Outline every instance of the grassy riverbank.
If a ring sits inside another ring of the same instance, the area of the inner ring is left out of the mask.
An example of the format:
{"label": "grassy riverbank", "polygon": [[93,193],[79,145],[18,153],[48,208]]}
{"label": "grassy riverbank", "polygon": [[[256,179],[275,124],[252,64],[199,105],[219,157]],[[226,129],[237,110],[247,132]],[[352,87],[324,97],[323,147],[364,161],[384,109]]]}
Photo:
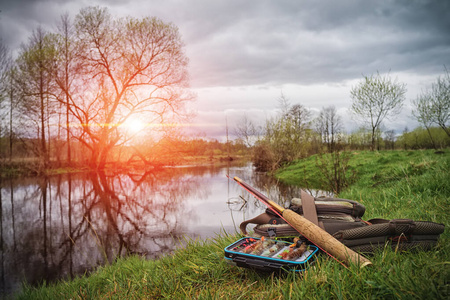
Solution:
{"label": "grassy riverbank", "polygon": [[[89,276],[38,288],[26,288],[18,298],[23,299],[218,299],[401,299],[448,299],[450,292],[450,239],[448,218],[450,211],[450,153],[436,154],[431,151],[394,151],[390,152],[356,152],[350,162],[357,173],[355,182],[338,196],[361,201],[366,207],[366,219],[376,217],[391,218],[411,218],[417,220],[427,220],[444,223],[446,228],[438,246],[432,252],[396,253],[388,248],[370,258],[374,265],[363,269],[351,268],[347,269],[322,254],[314,266],[302,274],[260,274],[253,271],[228,265],[223,258],[223,249],[239,237],[222,233],[216,239],[205,241],[188,241],[187,247],[157,261],[150,261],[137,257],[122,259],[110,266],[102,267]],[[290,183],[301,184],[298,178],[311,182],[321,174],[315,167],[315,158],[310,158],[277,173],[278,177]]]}
{"label": "grassy riverbank", "polygon": [[[376,218],[409,218],[417,220],[428,220],[443,223],[448,222],[450,214],[450,150],[436,153],[432,149],[424,151],[391,151],[373,152],[367,151],[353,152],[349,162],[350,172],[354,172],[354,182],[339,195],[339,197],[357,200],[366,206],[365,219]],[[277,172],[276,177],[285,183],[322,189],[321,180],[322,176],[321,171],[316,165],[317,156],[312,156]]]}

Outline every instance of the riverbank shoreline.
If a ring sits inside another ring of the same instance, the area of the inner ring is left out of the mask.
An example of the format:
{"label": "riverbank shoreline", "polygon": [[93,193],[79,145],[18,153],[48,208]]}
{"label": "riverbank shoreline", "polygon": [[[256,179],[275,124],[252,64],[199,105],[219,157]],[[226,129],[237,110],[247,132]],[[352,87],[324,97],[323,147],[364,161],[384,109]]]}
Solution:
{"label": "riverbank shoreline", "polygon": [[[69,164],[64,162],[51,162],[49,167],[42,171],[38,159],[17,159],[12,161],[6,160],[0,161],[0,178],[10,178],[44,176],[63,174],[100,171],[90,167],[85,163],[74,162]],[[233,156],[221,155],[215,156],[189,156],[175,162],[165,163],[145,164],[141,162],[108,162],[101,171],[118,173],[123,172],[145,172],[170,167],[175,167],[195,165],[195,166],[245,162],[250,160],[250,156],[246,155],[237,155]]]}
{"label": "riverbank shoreline", "polygon": [[[356,181],[341,193],[338,197],[357,200],[366,206],[365,219],[379,217],[388,219],[405,218],[443,223],[446,227],[435,249],[431,251],[399,252],[387,247],[371,256],[373,267],[360,269],[352,267],[346,268],[324,255],[320,255],[314,266],[302,273],[266,274],[229,265],[224,258],[224,247],[238,239],[239,235],[222,234],[213,239],[201,240],[188,240],[185,248],[176,250],[173,254],[154,261],[135,256],[118,259],[111,265],[99,268],[92,274],[53,284],[44,284],[39,287],[26,287],[16,299],[82,299],[105,298],[122,299],[210,299],[229,298],[252,299],[370,299],[447,299],[449,295],[448,280],[450,276],[448,265],[450,258],[449,210],[450,189],[448,185],[450,174],[450,158],[448,152],[438,155],[431,151],[401,151],[397,152],[358,152],[352,165],[359,175]],[[298,174],[309,168],[314,168],[314,158],[288,167],[283,181],[294,180]],[[309,176],[318,176],[316,172]]]}

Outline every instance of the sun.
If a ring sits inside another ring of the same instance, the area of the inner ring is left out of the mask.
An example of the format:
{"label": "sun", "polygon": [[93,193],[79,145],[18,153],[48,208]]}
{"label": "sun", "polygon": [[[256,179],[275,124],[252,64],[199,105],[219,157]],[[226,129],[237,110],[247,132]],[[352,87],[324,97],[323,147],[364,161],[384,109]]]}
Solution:
{"label": "sun", "polygon": [[141,132],[146,126],[146,124],[142,121],[138,119],[131,119],[133,120],[128,120],[123,124],[126,129],[131,133],[135,133],[134,134]]}

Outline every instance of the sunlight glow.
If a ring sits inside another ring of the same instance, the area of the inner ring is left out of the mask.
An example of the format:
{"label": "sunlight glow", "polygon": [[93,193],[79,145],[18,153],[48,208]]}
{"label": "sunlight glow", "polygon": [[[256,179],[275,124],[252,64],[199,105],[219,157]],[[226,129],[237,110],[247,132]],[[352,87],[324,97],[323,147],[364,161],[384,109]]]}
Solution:
{"label": "sunlight glow", "polygon": [[140,120],[138,119],[134,119],[132,120],[128,120],[123,124],[127,129],[129,131],[133,133],[138,133],[142,131],[146,126],[146,124]]}
{"label": "sunlight glow", "polygon": [[[89,124],[83,123],[84,124],[76,123],[67,123],[71,128],[78,127],[120,127],[129,129],[138,128],[138,131],[148,127],[154,128],[155,127],[206,127],[217,126],[221,127],[221,124],[211,123],[165,123],[161,124],[147,123],[138,120],[136,121],[128,121],[124,123],[93,123]],[[62,126],[62,124],[54,123],[49,126]]]}

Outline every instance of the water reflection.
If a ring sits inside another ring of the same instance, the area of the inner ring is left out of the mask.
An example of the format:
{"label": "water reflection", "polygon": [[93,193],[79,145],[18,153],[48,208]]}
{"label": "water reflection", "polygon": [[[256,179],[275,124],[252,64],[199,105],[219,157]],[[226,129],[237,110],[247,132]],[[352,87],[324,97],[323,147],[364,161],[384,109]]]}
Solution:
{"label": "water reflection", "polygon": [[239,187],[235,182],[227,180],[226,175],[238,176],[256,187],[276,201],[283,205],[299,194],[298,188],[280,185],[275,181],[262,174],[254,173],[249,165],[218,167],[213,166],[169,168],[156,172],[117,174],[107,173],[69,174],[56,176],[5,181],[0,184],[1,200],[0,211],[1,291],[3,295],[19,289],[23,280],[33,285],[41,282],[70,277],[90,270],[96,266],[113,262],[117,257],[133,253],[152,259],[171,252],[179,246],[183,236],[202,239],[214,236],[221,231],[235,232],[241,222],[264,211],[265,207]]}

